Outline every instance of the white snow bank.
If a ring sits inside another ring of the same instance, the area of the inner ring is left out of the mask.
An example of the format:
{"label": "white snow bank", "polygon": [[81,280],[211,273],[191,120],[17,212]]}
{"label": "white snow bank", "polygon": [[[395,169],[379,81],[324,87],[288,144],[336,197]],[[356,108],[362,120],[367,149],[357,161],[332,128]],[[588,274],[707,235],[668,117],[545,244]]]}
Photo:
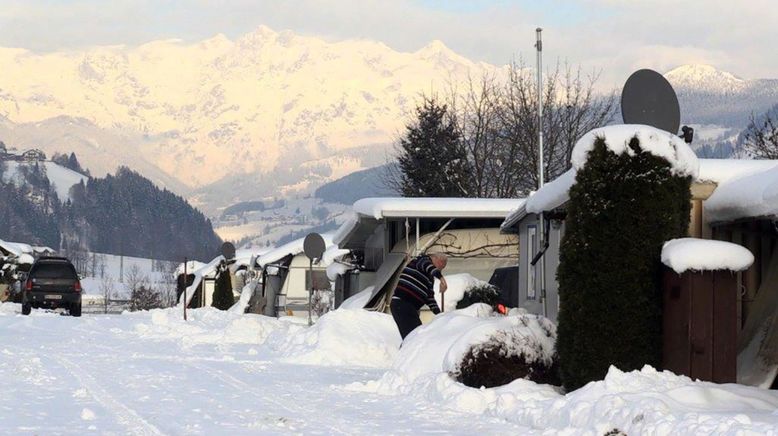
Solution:
{"label": "white snow bank", "polygon": [[686,271],[706,271],[721,270],[742,271],[747,269],[754,263],[754,256],[749,250],[739,245],[723,241],[707,240],[692,238],[680,238],[665,242],[661,255],[661,262],[680,274]]}
{"label": "white snow bank", "polygon": [[598,137],[603,137],[608,148],[616,154],[626,153],[633,156],[635,153],[628,145],[631,139],[635,137],[639,139],[641,149],[654,155],[666,159],[672,166],[675,175],[690,176],[696,179],[699,172],[699,161],[693,150],[680,138],[676,135],[650,126],[633,124],[600,127],[585,134],[576,144],[573,150],[571,158],[573,166],[576,170],[582,169],[588,159],[588,153],[593,148],[595,141]]}
{"label": "white snow bank", "polygon": [[368,198],[359,200],[353,204],[353,212],[378,219],[393,217],[433,217],[452,218],[463,217],[502,218],[518,206],[524,199],[494,199],[472,198],[408,198],[399,197],[395,198]]}
{"label": "white snow bank", "polygon": [[774,168],[735,179],[720,185],[704,204],[705,217],[708,222],[725,222],[743,218],[758,217],[772,217],[778,215],[778,169]]}
{"label": "white snow bank", "polygon": [[[411,391],[418,383],[434,381],[441,374],[455,371],[471,346],[485,342],[500,331],[516,331],[526,338],[526,342],[520,345],[528,358],[550,360],[553,353],[556,328],[548,319],[521,311],[508,316],[494,315],[491,308],[484,304],[475,304],[467,308],[436,316],[432,322],[416,329],[407,337],[389,372],[378,382],[380,390],[386,392]],[[552,332],[551,338],[546,332]],[[543,355],[536,355],[539,351]]]}
{"label": "white snow bank", "polygon": [[479,416],[491,416],[533,428],[544,434],[581,434],[602,435],[616,428],[629,435],[728,434],[775,434],[778,429],[778,392],[733,384],[722,385],[697,381],[665,371],[660,372],[647,366],[638,371],[623,372],[614,367],[610,368],[604,380],[590,383],[578,390],[565,395],[556,388],[521,379],[504,386],[482,389],[469,388],[455,381],[442,371],[425,378],[417,378],[415,383],[400,382],[393,384],[387,383],[388,375],[379,381],[349,385],[348,389],[392,395],[412,396],[433,407]]}
{"label": "white snow bank", "polygon": [[342,302],[340,309],[363,309],[367,305],[374,290],[374,286],[368,286],[357,294],[353,295]]}
{"label": "white snow bank", "polygon": [[389,367],[399,347],[400,337],[393,320],[389,315],[361,310],[338,310],[330,312],[320,318],[309,328],[305,319],[294,317],[274,318],[260,315],[223,311],[210,307],[188,310],[188,321],[183,321],[180,308],[154,310],[147,312],[126,312],[124,316],[136,318],[139,322],[135,324],[132,333],[142,338],[159,340],[177,339],[183,348],[202,346],[214,346],[220,349],[227,346],[250,345],[254,346],[259,357],[303,364],[331,366],[345,365],[364,367]]}
{"label": "white snow bank", "polygon": [[391,363],[397,352],[401,341],[399,333],[392,317],[386,314],[361,310],[351,310],[339,309],[325,314],[311,327],[296,331],[286,335],[275,335],[267,343],[283,361],[293,363],[333,366],[345,365],[371,367],[386,367]]}
{"label": "white snow bank", "polygon": [[[488,282],[482,281],[467,273],[459,273],[461,274],[445,275],[448,286],[445,296],[445,312],[455,311],[457,303],[463,298],[465,291],[471,287],[483,285],[488,285]],[[440,281],[436,279],[433,286],[435,294],[436,301],[439,307],[442,307],[441,295],[439,291]]]}

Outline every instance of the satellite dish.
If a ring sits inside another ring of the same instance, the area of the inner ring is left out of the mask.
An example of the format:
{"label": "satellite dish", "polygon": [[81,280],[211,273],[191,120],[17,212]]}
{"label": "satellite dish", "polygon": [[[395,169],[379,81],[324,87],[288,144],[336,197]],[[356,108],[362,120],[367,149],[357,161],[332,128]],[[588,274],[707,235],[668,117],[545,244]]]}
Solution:
{"label": "satellite dish", "polygon": [[226,260],[230,260],[235,258],[236,253],[236,249],[234,245],[230,242],[226,242],[222,244],[221,249],[222,255]]}
{"label": "satellite dish", "polygon": [[317,233],[310,233],[305,237],[304,242],[304,252],[307,257],[311,260],[317,259],[321,259],[324,252],[326,248],[325,242],[321,235]]}
{"label": "satellite dish", "polygon": [[624,123],[629,124],[640,124],[652,126],[677,135],[680,124],[680,108],[676,94],[671,85],[662,75],[655,71],[648,69],[642,69],[635,72],[629,77],[624,86],[621,97],[621,110]]}

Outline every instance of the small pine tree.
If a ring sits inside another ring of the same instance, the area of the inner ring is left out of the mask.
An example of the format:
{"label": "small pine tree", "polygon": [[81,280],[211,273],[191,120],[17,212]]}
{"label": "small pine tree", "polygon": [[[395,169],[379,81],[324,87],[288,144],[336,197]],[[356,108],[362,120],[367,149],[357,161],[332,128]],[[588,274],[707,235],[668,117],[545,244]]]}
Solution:
{"label": "small pine tree", "polygon": [[229,269],[225,268],[219,274],[216,279],[214,292],[213,295],[212,306],[221,310],[228,310],[234,303],[234,299]]}
{"label": "small pine tree", "polygon": [[562,381],[569,392],[591,381],[603,379],[611,364],[625,371],[641,368],[645,363],[657,367],[661,364],[661,329],[660,254],[664,241],[687,235],[690,212],[690,177],[673,176],[671,165],[664,159],[642,151],[638,138],[633,138],[629,145],[635,154],[615,154],[606,147],[605,139],[598,138],[589,154],[587,163],[577,174],[575,185],[571,188],[566,231],[562,243],[558,273],[560,304],[557,345]]}
{"label": "small pine tree", "polygon": [[400,175],[399,173],[398,187],[404,197],[464,197],[468,195],[471,177],[466,151],[463,146],[454,119],[450,114],[446,106],[438,103],[434,98],[426,97],[416,109],[416,119],[406,127],[406,134],[400,139],[398,160]]}

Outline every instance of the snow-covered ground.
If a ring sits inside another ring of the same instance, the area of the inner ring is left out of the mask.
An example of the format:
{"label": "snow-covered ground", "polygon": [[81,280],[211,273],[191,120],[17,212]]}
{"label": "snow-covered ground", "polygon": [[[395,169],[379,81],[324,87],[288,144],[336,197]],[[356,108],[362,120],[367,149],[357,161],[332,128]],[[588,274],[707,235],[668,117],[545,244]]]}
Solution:
{"label": "snow-covered ground", "polygon": [[516,323],[508,319],[498,322],[485,310],[466,310],[444,314],[409,337],[403,353],[398,353],[399,337],[390,316],[358,310],[339,310],[323,316],[313,328],[294,318],[274,319],[256,315],[240,315],[208,308],[192,310],[186,323],[177,309],[73,318],[35,310],[30,317],[18,315],[18,304],[0,304],[0,379],[3,383],[0,398],[0,433],[59,434],[400,434],[435,433],[454,434],[603,434],[615,427],[631,434],[708,434],[713,433],[778,434],[778,393],[739,386],[702,383],[650,369],[626,374],[613,369],[605,380],[564,396],[555,388],[521,380],[495,389],[471,389],[455,382],[432,361],[452,362],[463,341],[448,341],[452,347],[433,346],[427,353],[414,340],[429,342],[437,333],[450,335],[453,324],[480,326],[479,317],[485,317],[483,326]]}

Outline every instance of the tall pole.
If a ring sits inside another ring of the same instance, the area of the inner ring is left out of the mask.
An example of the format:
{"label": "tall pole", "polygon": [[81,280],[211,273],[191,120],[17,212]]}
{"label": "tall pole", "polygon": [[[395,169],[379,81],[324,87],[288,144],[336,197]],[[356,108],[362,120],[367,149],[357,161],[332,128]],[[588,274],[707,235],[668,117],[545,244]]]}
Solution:
{"label": "tall pole", "polygon": [[182,297],[183,307],[183,316],[185,322],[187,319],[187,299],[188,277],[188,273],[187,268],[188,260],[185,256],[184,261],[184,277]]}
{"label": "tall pole", "polygon": [[313,277],[313,271],[312,267],[313,263],[313,259],[309,259],[309,265],[310,285],[308,303],[308,326],[312,326],[312,294],[314,290]]}
{"label": "tall pole", "polygon": [[[538,135],[538,191],[544,186],[544,158],[543,135],[543,93],[542,70],[542,28],[538,27],[536,31],[537,74],[537,91]],[[545,261],[544,256],[541,256],[539,264],[540,274],[540,297],[544,316],[548,317],[545,282]],[[544,247],[545,239],[545,222],[542,210],[539,216],[540,237],[539,235],[539,248]]]}

